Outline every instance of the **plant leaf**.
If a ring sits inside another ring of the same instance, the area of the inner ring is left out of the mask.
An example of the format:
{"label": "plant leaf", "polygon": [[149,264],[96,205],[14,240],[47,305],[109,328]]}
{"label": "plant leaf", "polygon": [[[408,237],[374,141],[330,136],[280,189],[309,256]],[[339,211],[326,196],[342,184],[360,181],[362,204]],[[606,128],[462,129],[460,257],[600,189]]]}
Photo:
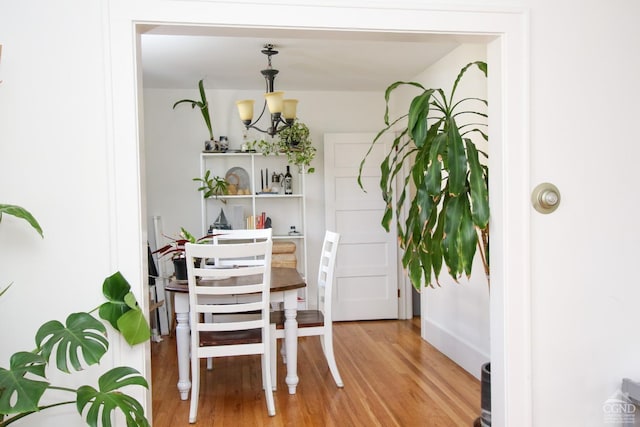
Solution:
{"label": "plant leaf", "polygon": [[[428,155],[428,164],[425,178],[425,186],[428,193],[432,196],[438,195],[442,190],[442,174],[443,164],[441,155],[443,150],[447,143],[447,134],[442,133],[435,137]],[[418,168],[418,173],[421,171]]]}
{"label": "plant leaf", "polygon": [[427,121],[429,110],[431,97],[434,91],[429,89],[412,100],[409,111],[408,120],[408,133],[415,143],[416,147],[420,148],[425,144],[427,136]]}
{"label": "plant leaf", "polygon": [[77,353],[81,352],[85,363],[89,365],[97,364],[108,349],[109,345],[106,335],[106,327],[98,320],[87,313],[73,313],[66,318],[66,326],[58,321],[50,321],[41,326],[36,335],[36,344],[45,359],[49,360],[52,353],[56,350],[56,365],[59,370],[69,373],[69,362],[75,371],[79,371],[83,369]]}
{"label": "plant leaf", "polygon": [[8,414],[37,411],[40,399],[49,385],[47,381],[38,381],[25,378],[26,373],[45,378],[45,373],[46,359],[38,354],[27,352],[18,352],[11,356],[10,361],[10,370],[0,368],[0,414]]}
{"label": "plant leaf", "polygon": [[447,155],[449,172],[448,185],[448,190],[451,195],[458,196],[465,190],[465,186],[467,170],[467,160],[462,139],[455,121],[453,118],[450,118],[447,125]]}
{"label": "plant leaf", "polygon": [[479,161],[478,152],[475,146],[471,140],[465,139],[467,150],[467,155],[469,163],[469,181],[472,215],[473,221],[480,229],[484,229],[488,225],[489,217],[489,201],[487,183],[486,177],[484,173],[484,169]]}
{"label": "plant leaf", "polygon": [[[100,306],[99,312],[99,316],[110,323],[114,329],[118,330],[117,320],[125,313],[131,309],[125,302],[125,296],[130,293],[130,285],[120,272],[117,272],[106,278],[103,283],[103,294],[107,301]],[[170,252],[171,245],[164,253]]]}
{"label": "plant leaf", "polygon": [[0,204],[0,220],[2,219],[2,215],[5,214],[11,215],[25,220],[39,233],[41,237],[44,237],[42,229],[40,225],[33,215],[28,211],[20,206],[14,205],[4,204]]}
{"label": "plant leaf", "polygon": [[182,103],[190,103],[192,106],[192,108],[195,108],[196,105],[200,106],[202,104],[198,101],[187,99],[183,99],[174,103],[173,108],[174,110],[176,107],[176,106]]}
{"label": "plant leaf", "polygon": [[5,287],[5,288],[0,291],[0,297],[6,292],[8,291],[11,286],[12,286],[13,282],[10,283],[10,284]]}
{"label": "plant leaf", "polygon": [[134,309],[132,309],[120,316],[117,322],[118,329],[128,343],[133,346],[134,345],[147,341],[151,335],[150,328],[146,320],[142,311],[138,306]]}
{"label": "plant leaf", "polygon": [[117,367],[103,374],[99,380],[99,391],[90,386],[81,386],[77,392],[77,410],[82,415],[85,409],[89,405],[85,418],[88,425],[94,427],[100,426],[105,427],[112,427],[111,418],[114,411],[119,410],[123,413],[128,427],[145,427],[150,425],[139,402],[132,397],[119,391],[119,388],[130,385],[138,385],[148,388],[148,383],[135,369],[127,367]]}
{"label": "plant leaf", "polygon": [[118,330],[126,341],[131,345],[143,342],[151,336],[150,328],[133,294],[131,293],[129,284],[119,271],[105,279],[103,286],[103,294],[108,301],[101,305],[99,311],[99,316],[110,323],[114,329]]}

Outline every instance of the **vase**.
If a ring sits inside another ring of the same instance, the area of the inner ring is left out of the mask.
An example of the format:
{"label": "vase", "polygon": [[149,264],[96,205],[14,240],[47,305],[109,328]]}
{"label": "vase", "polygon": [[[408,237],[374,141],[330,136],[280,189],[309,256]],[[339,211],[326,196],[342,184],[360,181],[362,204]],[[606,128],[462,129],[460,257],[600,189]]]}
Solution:
{"label": "vase", "polygon": [[176,280],[187,280],[187,273],[186,258],[175,258],[177,259],[173,259],[174,269],[175,276]]}

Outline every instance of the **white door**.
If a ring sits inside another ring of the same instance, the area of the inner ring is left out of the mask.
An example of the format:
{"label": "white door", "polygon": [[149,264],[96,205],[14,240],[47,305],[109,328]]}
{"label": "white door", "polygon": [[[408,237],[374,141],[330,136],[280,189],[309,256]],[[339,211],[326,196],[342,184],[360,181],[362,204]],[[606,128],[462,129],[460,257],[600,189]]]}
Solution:
{"label": "white door", "polygon": [[327,229],[340,233],[341,237],[336,264],[334,288],[333,315],[335,320],[397,319],[398,315],[397,245],[395,221],[388,234],[380,224],[385,207],[379,189],[380,164],[391,141],[377,143],[366,162],[362,180],[366,193],[359,187],[357,181],[360,163],[376,134],[371,133],[324,134],[325,217]]}

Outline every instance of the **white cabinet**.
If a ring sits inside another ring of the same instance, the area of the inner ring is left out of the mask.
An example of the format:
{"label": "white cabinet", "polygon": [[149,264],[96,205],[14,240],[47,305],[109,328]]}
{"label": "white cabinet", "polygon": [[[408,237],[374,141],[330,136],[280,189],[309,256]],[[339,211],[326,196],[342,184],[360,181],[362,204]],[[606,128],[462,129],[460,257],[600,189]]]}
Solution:
{"label": "white cabinet", "polygon": [[[298,171],[298,167],[294,165],[290,166],[290,172],[292,176],[292,194],[285,195],[283,189],[279,193],[262,191],[267,188],[272,188],[272,180],[274,173],[278,176],[285,175],[288,163],[285,155],[264,155],[260,153],[201,153],[201,164],[200,177],[204,177],[207,170],[211,171],[209,176],[224,178],[231,184],[230,189],[232,194],[201,199],[202,219],[202,235],[206,234],[223,212],[227,222],[232,228],[255,228],[257,221],[252,224],[248,223],[248,218],[255,218],[263,216],[270,219],[274,243],[281,239],[296,243],[296,262],[298,271],[307,279],[307,259],[305,193],[305,174]],[[301,303],[306,307],[306,291],[300,294]],[[298,234],[290,235],[293,226]]]}

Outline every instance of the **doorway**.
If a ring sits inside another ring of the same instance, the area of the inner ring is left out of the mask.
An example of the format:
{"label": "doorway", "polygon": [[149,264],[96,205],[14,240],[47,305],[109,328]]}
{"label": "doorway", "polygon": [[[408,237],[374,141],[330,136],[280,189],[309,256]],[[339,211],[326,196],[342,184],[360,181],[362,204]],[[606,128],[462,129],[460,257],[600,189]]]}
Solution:
{"label": "doorway", "polygon": [[[525,23],[520,14],[489,11],[471,13],[460,11],[431,11],[419,10],[411,14],[395,8],[382,11],[367,10],[372,14],[359,13],[350,18],[339,10],[332,10],[345,19],[344,27],[377,29],[383,34],[393,24],[395,28],[409,32],[422,31],[446,32],[453,35],[469,33],[495,35],[497,39],[489,44],[489,63],[496,64],[489,76],[489,91],[492,140],[497,149],[490,162],[492,170],[492,211],[496,226],[492,227],[492,350],[494,419],[497,425],[530,425],[531,406],[529,364],[530,351],[528,253],[529,249],[528,222],[528,166],[526,160],[528,150],[527,119],[528,104],[527,81],[528,52],[521,47],[526,45]],[[140,196],[137,192],[136,178],[129,168],[137,154],[131,152],[131,135],[136,134],[136,125],[131,119],[137,97],[129,91],[137,69],[130,53],[135,51],[128,30],[139,22],[140,16],[132,17],[125,13],[126,19],[113,21],[111,30],[112,46],[125,48],[120,51],[116,49],[112,62],[114,102],[123,103],[125,108],[114,111],[114,185],[120,221],[115,232],[118,242],[132,242],[131,231],[140,227]],[[253,5],[252,13],[239,18],[233,13],[212,14],[220,22],[251,25],[250,16],[261,16],[260,22],[279,22],[281,26],[288,16],[297,16],[289,25],[300,25],[300,11],[295,9],[288,15],[279,10]],[[205,15],[180,11],[172,4],[166,4],[154,13],[148,12],[147,19],[158,21],[170,16],[177,21],[200,23]],[[142,271],[142,261],[130,259],[130,250],[114,251],[121,265]],[[131,359],[130,349],[120,350],[120,359]],[[309,27],[327,29],[312,18]],[[139,100],[142,95],[141,83],[137,81]],[[504,283],[510,283],[509,292],[505,291]],[[202,6],[215,8],[214,4]],[[509,140],[509,150],[504,149]],[[509,328],[504,327],[509,318]]]}

